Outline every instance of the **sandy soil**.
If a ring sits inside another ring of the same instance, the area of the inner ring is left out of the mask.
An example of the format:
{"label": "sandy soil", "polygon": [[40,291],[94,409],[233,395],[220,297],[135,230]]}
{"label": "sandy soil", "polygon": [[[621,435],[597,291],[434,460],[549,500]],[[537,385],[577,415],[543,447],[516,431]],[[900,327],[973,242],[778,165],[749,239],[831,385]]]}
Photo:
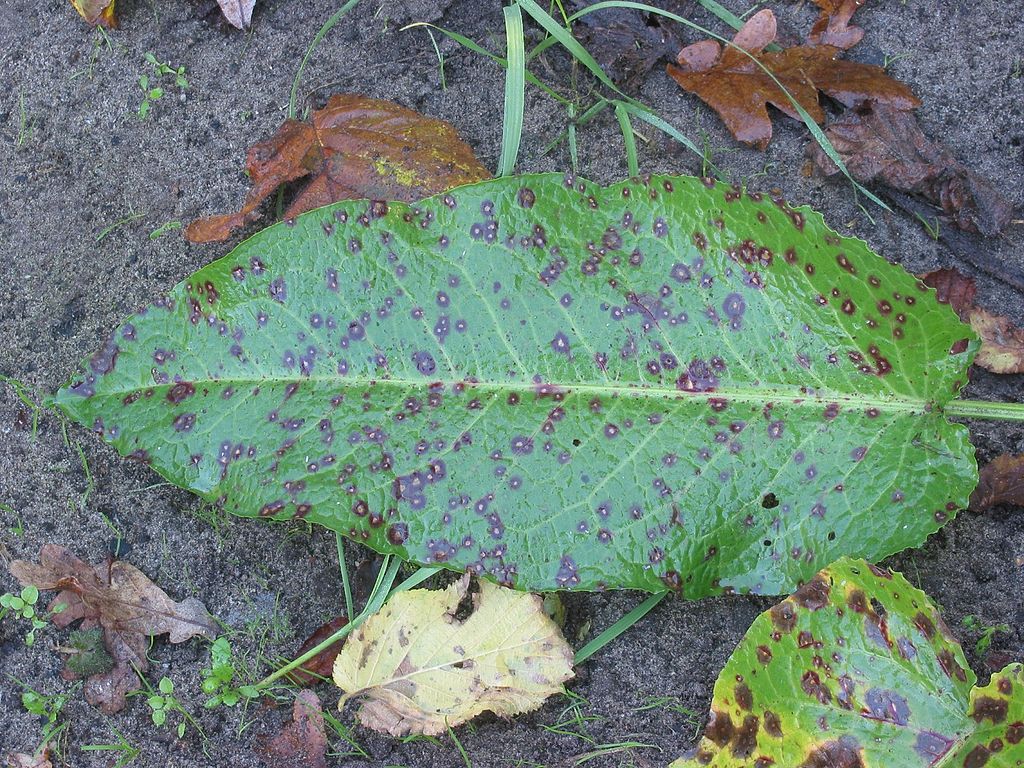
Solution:
{"label": "sandy soil", "polygon": [[[340,2],[259,0],[251,33],[227,29],[204,2],[123,1],[122,29],[105,36],[89,31],[64,0],[13,0],[0,6],[0,372],[41,393],[52,392],[120,319],[228,249],[185,244],[177,230],[152,238],[159,226],[229,209],[244,196],[243,154],[250,143],[270,134],[283,118],[293,77],[309,40]],[[58,419],[44,413],[33,435],[30,412],[9,387],[0,388],[0,540],[11,557],[33,557],[44,542],[58,542],[95,561],[106,555],[119,531],[131,561],[179,598],[194,594],[238,634],[235,646],[249,654],[287,655],[341,604],[333,537],[321,530],[204,517],[198,501],[137,464],[123,461],[85,430],[72,428],[65,439]],[[566,765],[595,746],[630,739],[656,746],[594,759],[587,766],[663,765],[694,742],[717,673],[750,622],[771,600],[735,597],[697,602],[665,601],[646,621],[585,665],[571,687],[589,720],[581,737],[548,731],[570,702],[562,698],[513,723],[484,718],[457,733],[474,766]],[[924,129],[947,140],[961,159],[997,182],[1019,206],[1024,200],[1024,87],[1019,46],[1024,23],[1011,2],[872,3],[858,15],[868,35],[854,57],[891,66],[921,97]],[[498,66],[445,41],[446,91],[440,87],[438,63],[426,31],[399,29],[408,21],[439,18],[442,3],[365,1],[326,38],[310,63],[302,90],[317,105],[333,92],[356,91],[389,99],[452,122],[491,168],[499,156],[503,78]],[[948,264],[978,276],[980,303],[1024,322],[1021,293],[960,261],[910,216],[859,206],[848,185],[801,175],[806,135],[801,126],[779,118],[775,140],[765,154],[739,147],[725,134],[716,117],[656,68],[638,95],[700,144],[704,137],[726,175],[760,189],[779,187],[791,201],[814,204],[839,231],[864,237],[879,253],[917,273]],[[257,764],[256,749],[264,735],[278,731],[290,707],[203,711],[198,686],[207,646],[155,643],[151,679],[168,674],[209,738],[204,742],[192,729],[181,741],[150,723],[145,703],[136,697],[122,714],[106,718],[75,695],[67,706],[66,764],[83,768],[112,765],[110,753],[81,751],[83,745],[116,742],[115,728],[141,750],[137,766],[243,766]],[[943,606],[953,628],[968,614],[1012,627],[992,644],[1003,661],[1024,658],[1024,517],[1019,509],[1001,509],[979,516],[964,512],[922,548],[890,560]],[[72,688],[60,680],[52,633],[26,649],[17,625],[0,624],[0,747],[30,751],[38,742],[40,723],[21,709],[19,679],[48,694]],[[463,762],[451,741],[405,743],[354,729],[369,758],[331,758],[331,765],[459,766]],[[543,153],[565,124],[565,115],[553,101],[529,91],[521,170],[565,170],[570,162],[564,145]],[[614,118],[607,116],[580,130],[581,173],[598,182],[616,181],[627,172]],[[504,48],[500,4],[457,0],[444,13],[442,23],[497,51]],[[145,52],[188,69],[189,90],[170,90],[145,121],[137,118]],[[639,601],[636,593],[568,596],[569,636],[586,624],[599,631]],[[639,155],[643,171],[699,173],[700,159],[649,130]],[[993,269],[1017,268],[1024,251],[1019,227],[1000,238],[973,241],[975,257]],[[1014,425],[971,425],[980,460],[1024,448],[1024,430]],[[969,397],[1019,400],[1022,377],[995,377],[975,370]],[[535,66],[538,74],[561,88],[569,82],[569,61],[554,49]],[[778,3],[781,17],[798,29],[814,17],[812,4]],[[654,697],[670,697],[693,716],[666,708],[639,710]],[[983,678],[989,671],[969,647],[968,656]],[[683,12],[714,26],[693,4]],[[0,592],[14,587],[4,572]]]}

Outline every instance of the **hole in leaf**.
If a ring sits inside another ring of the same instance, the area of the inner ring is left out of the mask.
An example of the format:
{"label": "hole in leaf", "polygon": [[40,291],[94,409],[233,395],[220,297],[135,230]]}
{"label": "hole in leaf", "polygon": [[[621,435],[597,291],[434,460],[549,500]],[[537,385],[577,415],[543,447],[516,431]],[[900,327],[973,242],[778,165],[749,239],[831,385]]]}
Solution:
{"label": "hole in leaf", "polygon": [[870,598],[870,604],[872,609],[876,615],[883,619],[887,616],[887,612],[884,606],[875,598]]}
{"label": "hole in leaf", "polygon": [[776,507],[779,505],[779,501],[774,493],[768,493],[763,496],[761,503],[761,506],[766,509],[771,509]]}

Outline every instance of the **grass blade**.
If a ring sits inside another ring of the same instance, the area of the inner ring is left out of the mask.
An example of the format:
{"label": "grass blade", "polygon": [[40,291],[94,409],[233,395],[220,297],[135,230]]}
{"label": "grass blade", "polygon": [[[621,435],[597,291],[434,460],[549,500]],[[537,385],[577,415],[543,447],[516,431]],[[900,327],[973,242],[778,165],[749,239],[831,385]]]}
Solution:
{"label": "grass blade", "polygon": [[525,50],[522,15],[519,5],[511,5],[503,8],[506,29],[507,66],[506,70],[502,146],[497,176],[508,176],[514,173],[521,140],[525,102]]}
{"label": "grass blade", "polygon": [[639,172],[637,152],[635,138],[630,118],[630,114],[622,102],[615,103],[615,114],[619,124],[624,140],[627,162],[628,172],[630,177],[634,177],[639,176]]}
{"label": "grass blade", "polygon": [[579,665],[600,650],[634,625],[664,599],[668,592],[664,591],[652,594],[636,607],[622,617],[592,640],[584,645],[575,655],[574,664]]}
{"label": "grass blade", "polygon": [[295,76],[290,93],[288,113],[288,118],[295,118],[297,114],[297,102],[299,86],[306,66],[313,52],[326,35],[348,12],[358,4],[359,0],[349,0],[330,17],[317,32],[306,51],[301,61]]}

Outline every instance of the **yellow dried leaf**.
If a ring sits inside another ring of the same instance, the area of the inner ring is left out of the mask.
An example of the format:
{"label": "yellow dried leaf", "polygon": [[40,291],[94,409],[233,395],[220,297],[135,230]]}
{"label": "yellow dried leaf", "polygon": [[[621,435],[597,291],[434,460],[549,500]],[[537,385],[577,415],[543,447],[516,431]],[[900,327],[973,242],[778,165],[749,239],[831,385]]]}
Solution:
{"label": "yellow dried leaf", "polygon": [[396,736],[415,734],[437,735],[488,710],[504,717],[536,709],[548,696],[561,692],[563,682],[572,677],[573,653],[558,628],[545,613],[540,597],[484,582],[473,599],[473,610],[465,620],[456,618],[457,609],[469,586],[468,576],[443,590],[412,590],[396,595],[350,637],[335,661],[333,681],[344,691],[339,708],[352,698],[363,701],[357,717],[364,726]]}
{"label": "yellow dried leaf", "polygon": [[71,3],[79,13],[90,25],[95,26],[99,25],[109,29],[116,28],[118,24],[115,9],[115,0],[71,0]]}

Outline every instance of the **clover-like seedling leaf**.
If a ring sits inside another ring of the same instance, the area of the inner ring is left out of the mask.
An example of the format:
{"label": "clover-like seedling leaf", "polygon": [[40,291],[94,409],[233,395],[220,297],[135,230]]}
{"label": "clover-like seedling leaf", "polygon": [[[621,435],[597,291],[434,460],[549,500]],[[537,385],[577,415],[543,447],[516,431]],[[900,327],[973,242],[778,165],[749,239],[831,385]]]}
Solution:
{"label": "clover-like seedling leaf", "polygon": [[718,677],[705,736],[692,754],[672,764],[671,768],[762,766],[790,766],[804,768],[863,768],[867,766],[990,768],[1024,765],[1024,666],[1015,663],[994,675],[987,686],[979,688],[961,650],[929,598],[900,575],[861,561],[844,558],[820,572],[797,592],[757,618]]}
{"label": "clover-like seedling leaf", "polygon": [[660,176],[602,188],[577,178],[551,174],[489,180],[410,204],[346,200],[269,228],[196,273],[119,328],[55,399],[63,410],[124,453],[237,515],[304,519],[330,527],[381,552],[478,574],[523,589],[671,588],[693,598],[729,590],[784,594],[844,553],[875,559],[920,543],[965,505],[978,477],[966,427],[946,421],[942,407],[958,394],[977,345],[971,333],[927,287],[856,240],[836,235],[815,212],[708,180]]}

